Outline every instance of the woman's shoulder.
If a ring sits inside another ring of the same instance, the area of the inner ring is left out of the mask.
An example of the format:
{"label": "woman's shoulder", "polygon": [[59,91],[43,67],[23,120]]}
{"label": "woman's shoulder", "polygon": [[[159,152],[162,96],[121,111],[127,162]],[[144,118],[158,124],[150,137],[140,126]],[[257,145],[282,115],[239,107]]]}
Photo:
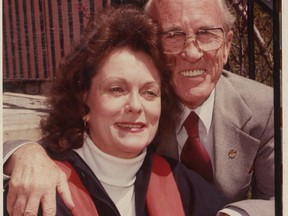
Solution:
{"label": "woman's shoulder", "polygon": [[173,173],[175,180],[182,198],[183,205],[187,210],[195,215],[214,215],[228,203],[228,201],[220,191],[212,184],[203,179],[201,176],[192,170],[189,169],[184,165],[180,162],[174,159],[161,155],[161,157],[165,159],[169,164]]}

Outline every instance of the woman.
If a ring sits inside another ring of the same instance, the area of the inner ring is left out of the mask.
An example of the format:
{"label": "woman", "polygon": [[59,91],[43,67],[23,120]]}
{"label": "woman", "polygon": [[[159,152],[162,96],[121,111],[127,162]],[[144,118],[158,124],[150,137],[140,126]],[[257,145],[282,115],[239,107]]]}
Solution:
{"label": "woman", "polygon": [[[52,89],[50,100],[50,112],[48,118],[42,121],[43,141],[51,157],[58,161],[60,167],[67,171],[68,178],[77,173],[70,187],[76,187],[76,192],[72,191],[74,202],[85,205],[91,204],[87,211],[83,215],[112,215],[215,215],[218,209],[224,206],[225,200],[213,187],[196,174],[177,162],[170,159],[164,159],[154,154],[154,146],[159,144],[165,135],[165,131],[172,127],[179,113],[179,107],[169,86],[169,74],[162,56],[159,37],[160,31],[157,24],[143,11],[132,6],[125,6],[115,9],[108,9],[90,21],[79,43],[60,65],[56,82]],[[77,215],[81,206],[71,212],[57,196],[57,215]]]}

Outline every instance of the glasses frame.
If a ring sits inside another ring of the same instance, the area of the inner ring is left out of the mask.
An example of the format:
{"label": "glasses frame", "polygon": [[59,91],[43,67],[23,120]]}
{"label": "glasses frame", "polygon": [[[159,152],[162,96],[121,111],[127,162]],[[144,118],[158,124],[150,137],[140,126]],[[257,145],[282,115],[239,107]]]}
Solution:
{"label": "glasses frame", "polygon": [[[197,32],[193,35],[188,35],[183,31],[179,30],[173,31],[169,31],[161,33],[162,41],[166,37],[175,35],[180,34],[185,36],[185,39],[181,50],[176,52],[166,52],[164,51],[165,47],[163,46],[163,53],[166,54],[178,54],[182,52],[187,44],[187,39],[189,39],[193,38],[194,40],[194,46],[195,46],[200,50],[203,52],[205,52],[219,49],[223,44],[226,40],[226,33],[223,28],[219,27],[212,27],[214,28],[210,28],[198,29]],[[201,32],[202,31],[208,31],[211,30],[221,30],[222,32],[223,37],[223,41],[221,43],[218,48],[212,49],[204,50],[199,47],[197,40],[197,33]],[[161,43],[163,44],[163,42]]]}

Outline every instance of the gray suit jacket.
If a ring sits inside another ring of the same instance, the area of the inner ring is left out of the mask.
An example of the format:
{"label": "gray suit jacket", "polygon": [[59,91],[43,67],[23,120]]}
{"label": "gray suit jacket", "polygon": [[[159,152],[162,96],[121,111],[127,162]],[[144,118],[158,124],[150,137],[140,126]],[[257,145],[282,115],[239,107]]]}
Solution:
{"label": "gray suit jacket", "polygon": [[[214,132],[214,151],[215,156],[214,183],[218,189],[224,193],[233,203],[229,206],[236,206],[245,210],[251,216],[274,215],[275,208],[274,205],[274,120],[273,107],[273,90],[272,88],[259,83],[225,71],[223,71],[222,75],[216,86],[214,108],[213,112]],[[175,131],[171,131],[165,139],[167,141],[161,143],[158,148],[158,151],[171,157],[178,159],[178,151]],[[250,195],[254,200],[247,200],[247,195],[250,189]]]}

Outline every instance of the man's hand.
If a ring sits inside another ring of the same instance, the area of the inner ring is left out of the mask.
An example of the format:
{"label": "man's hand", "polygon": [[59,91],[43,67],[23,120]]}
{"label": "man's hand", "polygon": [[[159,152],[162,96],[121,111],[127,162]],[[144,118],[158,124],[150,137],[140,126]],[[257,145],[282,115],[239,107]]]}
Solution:
{"label": "man's hand", "polygon": [[5,173],[11,174],[11,179],[9,183],[9,190],[7,198],[7,209],[10,215],[16,216],[21,215],[37,215],[39,204],[41,201],[44,216],[52,216],[56,215],[56,189],[67,207],[71,209],[74,205],[71,196],[66,176],[48,156],[43,148],[38,143],[32,143],[30,144],[26,144],[15,151],[8,161],[5,165]]}

